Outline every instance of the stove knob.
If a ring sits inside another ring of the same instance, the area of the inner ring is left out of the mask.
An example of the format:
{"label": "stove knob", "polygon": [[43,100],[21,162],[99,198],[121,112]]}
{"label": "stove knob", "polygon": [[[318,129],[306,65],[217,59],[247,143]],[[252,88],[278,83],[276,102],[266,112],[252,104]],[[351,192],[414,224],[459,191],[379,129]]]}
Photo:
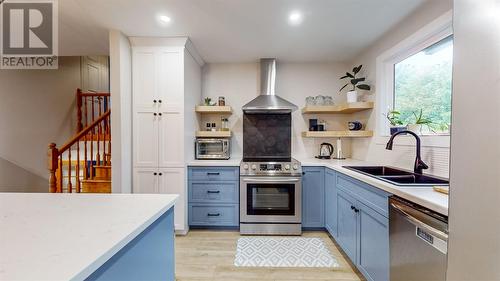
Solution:
{"label": "stove knob", "polygon": [[248,164],[244,164],[243,166],[244,170],[248,170],[249,169],[249,165]]}
{"label": "stove knob", "polygon": [[288,164],[285,165],[285,170],[290,170],[290,165]]}
{"label": "stove knob", "polygon": [[254,163],[251,167],[252,170],[256,170],[257,168],[257,167]]}
{"label": "stove knob", "polygon": [[296,164],[294,164],[293,167],[294,170],[297,170],[298,169],[298,165]]}

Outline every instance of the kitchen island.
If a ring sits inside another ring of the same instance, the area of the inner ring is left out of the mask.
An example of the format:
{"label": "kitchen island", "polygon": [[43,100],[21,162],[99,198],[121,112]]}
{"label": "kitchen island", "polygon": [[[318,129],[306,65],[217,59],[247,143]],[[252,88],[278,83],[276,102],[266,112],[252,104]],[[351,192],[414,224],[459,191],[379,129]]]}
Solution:
{"label": "kitchen island", "polygon": [[177,195],[116,194],[56,194],[0,193],[0,280],[175,280],[174,247],[174,235],[173,207],[178,197]]}

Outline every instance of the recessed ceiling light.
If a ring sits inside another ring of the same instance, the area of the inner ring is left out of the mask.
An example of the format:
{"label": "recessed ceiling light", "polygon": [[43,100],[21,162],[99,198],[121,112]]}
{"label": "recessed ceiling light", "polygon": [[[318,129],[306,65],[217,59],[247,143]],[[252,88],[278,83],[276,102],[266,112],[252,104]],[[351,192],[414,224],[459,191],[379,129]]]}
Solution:
{"label": "recessed ceiling light", "polygon": [[297,25],[301,24],[303,20],[303,16],[301,12],[297,11],[293,11],[289,14],[288,21],[290,25]]}
{"label": "recessed ceiling light", "polygon": [[171,22],[171,18],[165,15],[159,15],[158,18],[159,23],[163,25],[167,25]]}

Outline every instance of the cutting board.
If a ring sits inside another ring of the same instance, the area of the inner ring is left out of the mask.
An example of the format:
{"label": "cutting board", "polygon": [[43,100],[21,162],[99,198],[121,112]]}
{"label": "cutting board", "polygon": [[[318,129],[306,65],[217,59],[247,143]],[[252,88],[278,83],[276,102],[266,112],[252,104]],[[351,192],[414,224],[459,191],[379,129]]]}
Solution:
{"label": "cutting board", "polygon": [[438,192],[449,195],[449,186],[433,186],[433,189]]}

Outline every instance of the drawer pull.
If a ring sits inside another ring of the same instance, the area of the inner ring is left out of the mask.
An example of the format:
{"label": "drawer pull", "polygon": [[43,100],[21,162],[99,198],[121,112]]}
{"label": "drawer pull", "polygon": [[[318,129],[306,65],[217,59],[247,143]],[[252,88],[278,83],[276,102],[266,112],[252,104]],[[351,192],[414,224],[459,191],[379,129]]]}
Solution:
{"label": "drawer pull", "polygon": [[211,193],[216,194],[220,193],[220,191],[214,191],[208,190],[207,193]]}
{"label": "drawer pull", "polygon": [[220,175],[220,173],[218,172],[207,172],[208,177],[209,176],[214,175],[212,176]]}
{"label": "drawer pull", "polygon": [[212,217],[216,217],[220,216],[220,213],[208,213],[207,216]]}

